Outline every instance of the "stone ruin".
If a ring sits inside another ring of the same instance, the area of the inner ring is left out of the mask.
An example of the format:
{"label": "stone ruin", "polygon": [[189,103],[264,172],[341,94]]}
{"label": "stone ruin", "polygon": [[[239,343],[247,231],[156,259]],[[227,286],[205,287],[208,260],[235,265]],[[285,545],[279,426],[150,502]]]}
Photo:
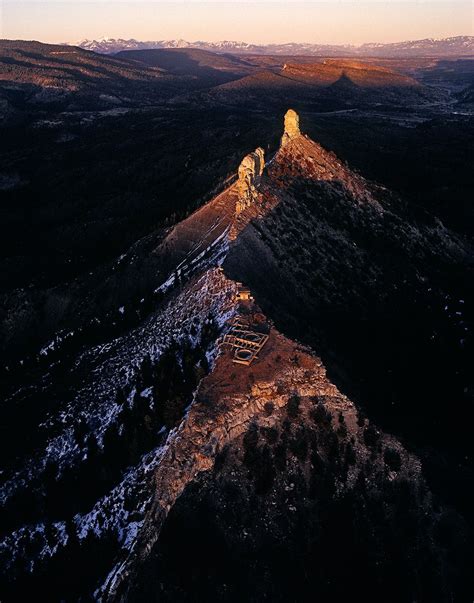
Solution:
{"label": "stone ruin", "polygon": [[257,195],[256,186],[259,182],[265,165],[264,154],[264,150],[259,147],[253,152],[244,157],[238,169],[238,176],[237,187],[238,199],[236,203],[236,212],[239,213],[251,205],[252,202],[256,200]]}
{"label": "stone ruin", "polygon": [[284,133],[281,140],[281,147],[288,143],[292,139],[298,137],[301,133],[299,126],[299,116],[294,110],[290,109],[286,112],[284,119]]}
{"label": "stone ruin", "polygon": [[232,323],[228,333],[226,334],[221,342],[221,347],[227,346],[234,350],[233,363],[249,366],[254,360],[258,358],[258,354],[267,342],[269,338],[268,334],[253,331],[241,318],[237,316]]}

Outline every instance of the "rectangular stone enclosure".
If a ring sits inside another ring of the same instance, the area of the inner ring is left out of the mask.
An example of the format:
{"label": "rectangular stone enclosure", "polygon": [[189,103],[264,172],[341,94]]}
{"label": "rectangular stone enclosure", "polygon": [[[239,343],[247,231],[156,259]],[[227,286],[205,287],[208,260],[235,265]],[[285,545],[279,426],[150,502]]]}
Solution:
{"label": "rectangular stone enclosure", "polygon": [[228,346],[234,349],[233,362],[238,364],[249,365],[257,358],[258,354],[268,340],[268,335],[256,332],[251,330],[241,322],[239,318],[236,318],[233,323],[228,333],[225,335],[221,344],[223,346]]}

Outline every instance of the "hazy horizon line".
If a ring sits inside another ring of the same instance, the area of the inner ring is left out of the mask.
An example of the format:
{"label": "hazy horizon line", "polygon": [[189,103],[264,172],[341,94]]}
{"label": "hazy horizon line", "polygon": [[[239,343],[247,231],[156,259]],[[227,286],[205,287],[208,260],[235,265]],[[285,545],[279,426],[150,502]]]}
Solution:
{"label": "hazy horizon line", "polygon": [[274,45],[299,44],[301,45],[310,44],[316,44],[328,46],[351,46],[358,47],[367,44],[396,44],[429,40],[438,41],[460,38],[474,38],[473,34],[466,33],[452,36],[448,35],[439,37],[404,38],[394,42],[379,42],[371,40],[359,43],[343,42],[327,42],[309,41],[309,40],[298,42],[290,40],[283,42],[261,42],[249,41],[242,39],[237,39],[223,38],[215,41],[208,39],[201,38],[201,39],[190,40],[180,37],[171,37],[148,39],[143,39],[132,37],[120,37],[102,36],[89,38],[85,37],[75,41],[65,41],[64,44],[72,44],[84,41],[102,41],[113,40],[134,41],[143,43],[150,42],[163,42],[172,41],[185,42],[189,44],[198,43],[216,44],[219,43],[234,43],[265,46]]}
{"label": "hazy horizon line", "polygon": [[263,42],[249,41],[242,39],[234,39],[224,38],[216,40],[204,39],[188,40],[181,37],[171,37],[148,39],[144,39],[132,37],[113,37],[109,36],[91,37],[85,37],[74,40],[67,40],[59,42],[52,42],[36,38],[13,38],[5,37],[0,39],[7,41],[13,41],[36,42],[44,44],[76,46],[85,41],[95,42],[108,41],[134,41],[140,43],[144,43],[171,42],[169,41],[184,42],[187,44],[195,44],[199,43],[208,44],[231,43],[244,44],[254,46],[314,45],[329,46],[348,46],[357,48],[366,45],[376,44],[379,45],[390,45],[424,41],[426,40],[439,41],[460,38],[474,38],[474,35],[468,33],[452,36],[410,38],[400,39],[396,41],[381,42],[372,40],[358,43],[348,42],[336,42],[300,41],[289,40],[280,42]]}

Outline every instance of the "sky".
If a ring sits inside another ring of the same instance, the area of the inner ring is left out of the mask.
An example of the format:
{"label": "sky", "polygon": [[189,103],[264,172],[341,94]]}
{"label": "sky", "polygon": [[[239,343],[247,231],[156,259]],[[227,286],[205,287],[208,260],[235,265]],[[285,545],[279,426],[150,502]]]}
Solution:
{"label": "sky", "polygon": [[331,44],[360,44],[366,42],[391,42],[431,37],[436,38],[460,35],[473,35],[474,0],[333,0],[313,1],[289,0],[277,2],[270,0],[211,1],[185,0],[163,1],[157,0],[0,0],[0,38],[36,40],[57,43],[66,42],[73,43],[85,38],[92,39],[107,37],[145,40],[176,39],[213,41],[236,40],[257,43],[305,42]]}

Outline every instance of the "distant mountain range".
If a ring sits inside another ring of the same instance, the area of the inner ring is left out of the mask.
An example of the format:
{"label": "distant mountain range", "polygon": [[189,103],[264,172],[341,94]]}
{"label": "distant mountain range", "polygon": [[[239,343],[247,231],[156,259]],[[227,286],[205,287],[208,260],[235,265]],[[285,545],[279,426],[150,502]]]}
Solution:
{"label": "distant mountain range", "polygon": [[190,42],[181,39],[176,40],[140,41],[133,39],[126,39],[103,38],[99,40],[83,40],[77,43],[79,47],[100,53],[111,54],[124,50],[135,50],[165,48],[197,48],[210,51],[243,54],[345,56],[385,57],[454,56],[465,56],[474,55],[474,36],[458,36],[441,39],[427,39],[385,44],[381,43],[367,43],[359,46],[351,45],[331,45],[304,43],[294,43],[259,45],[236,41],[206,42],[202,41]]}

